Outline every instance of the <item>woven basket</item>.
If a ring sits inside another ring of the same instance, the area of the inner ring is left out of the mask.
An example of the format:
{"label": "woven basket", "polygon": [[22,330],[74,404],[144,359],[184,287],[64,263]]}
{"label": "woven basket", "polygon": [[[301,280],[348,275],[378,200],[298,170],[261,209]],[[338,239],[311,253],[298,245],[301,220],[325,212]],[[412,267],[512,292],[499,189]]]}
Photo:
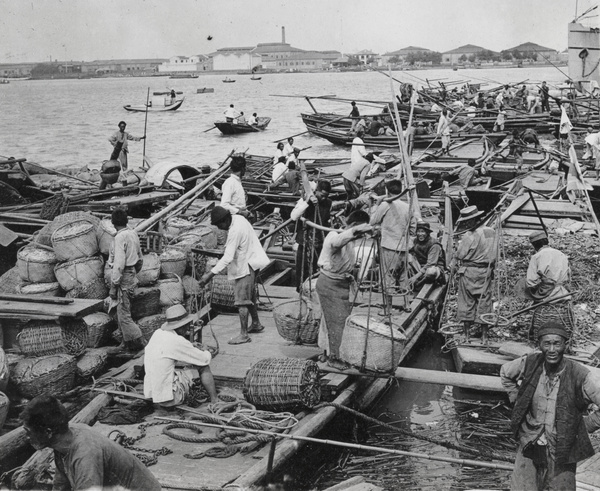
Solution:
{"label": "woven basket", "polygon": [[52,283],[34,283],[21,286],[18,291],[19,294],[27,295],[32,296],[48,296],[57,297],[61,295],[61,290],[60,285],[57,281]]}
{"label": "woven basket", "polygon": [[141,271],[137,275],[139,286],[148,286],[154,284],[158,280],[160,276],[161,266],[161,262],[158,254],[152,252],[143,256],[143,265]]}
{"label": "woven basket", "polygon": [[380,372],[389,372],[396,369],[406,342],[406,336],[399,331],[395,324],[391,327],[361,314],[349,316],[346,321],[340,346],[340,359],[356,367],[361,368],[363,353],[366,346],[366,354],[365,369]]}
{"label": "woven basket", "polygon": [[212,249],[216,248],[218,243],[216,234],[213,229],[208,226],[196,226],[196,227],[178,236],[174,242],[171,247],[177,248],[188,251],[193,247]]}
{"label": "woven basket", "polygon": [[93,376],[105,366],[107,359],[107,351],[100,349],[87,349],[81,357],[77,360],[76,367],[76,374],[79,379],[86,379]]}
{"label": "woven basket", "polygon": [[9,365],[8,358],[3,350],[0,346],[0,391],[5,391],[8,383],[9,377]]}
{"label": "woven basket", "polygon": [[2,392],[0,392],[0,430],[3,430],[2,429],[7,417],[9,409],[9,400],[7,396]]}
{"label": "woven basket", "polygon": [[161,269],[161,275],[165,275],[169,273],[173,273],[180,277],[184,277],[187,266],[187,255],[180,250],[171,248],[172,249],[167,249],[160,255]]}
{"label": "woven basket", "polygon": [[172,217],[167,219],[163,230],[164,235],[171,238],[176,237],[189,230],[194,228],[194,224],[187,220],[177,217]]}
{"label": "woven basket", "polygon": [[110,316],[102,312],[97,312],[84,316],[82,320],[87,327],[87,348],[96,348],[102,346],[110,333],[114,328],[114,322]]}
{"label": "woven basket", "polygon": [[164,279],[158,280],[157,285],[160,291],[160,303],[161,307],[169,307],[176,304],[182,304],[184,299],[184,290],[181,278],[174,274],[167,274]]}
{"label": "woven basket", "polygon": [[542,326],[549,322],[556,322],[564,326],[571,338],[575,329],[575,321],[573,312],[570,301],[559,302],[542,305],[534,309],[531,324],[531,332],[534,340],[537,340],[537,333]]}
{"label": "woven basket", "polygon": [[85,220],[92,224],[96,228],[100,224],[100,219],[88,212],[76,211],[74,212],[69,212],[58,216],[51,222],[43,227],[35,236],[34,242],[36,242],[48,246],[52,246],[51,237],[54,231],[62,226],[62,225],[81,220]]}
{"label": "woven basket", "polygon": [[229,281],[226,275],[217,275],[212,278],[211,295],[211,306],[218,310],[227,312],[233,311],[237,311],[237,307],[235,307],[234,290],[234,281]]}
{"label": "woven basket", "polygon": [[298,344],[316,344],[318,337],[320,321],[320,317],[316,317],[312,310],[304,300],[291,300],[277,304],[273,309],[273,315],[277,330],[281,337],[287,340],[292,341]]}
{"label": "woven basket", "polygon": [[[166,317],[163,313],[150,316],[144,317],[136,321],[142,332],[142,335],[145,340],[149,341],[152,335],[156,330],[160,329],[162,325],[166,322]],[[122,342],[122,333],[120,329],[116,329],[112,334],[112,336],[118,343]]]}
{"label": "woven basket", "polygon": [[131,300],[131,314],[133,319],[137,319],[153,315],[158,314],[160,310],[160,291],[158,287],[154,286],[155,287],[143,287],[135,289]]}
{"label": "woven basket", "polygon": [[19,293],[19,290],[23,283],[20,277],[17,265],[3,274],[0,278],[0,293],[17,294]]}
{"label": "woven basket", "polygon": [[109,290],[103,279],[105,278],[97,278],[94,280],[85,284],[76,286],[66,294],[66,298],[98,299],[105,299],[109,294]]}
{"label": "woven basket", "polygon": [[276,358],[267,358],[259,361],[250,368],[246,375],[244,383],[244,395],[247,401],[259,408],[273,411],[292,410],[315,407],[320,401],[321,397],[318,366],[314,361],[289,358],[280,359]]}
{"label": "woven basket", "polygon": [[25,246],[17,252],[17,266],[21,279],[30,283],[50,283],[56,281],[54,270],[55,265],[57,262],[57,258],[53,251],[33,246]]}
{"label": "woven basket", "polygon": [[55,271],[56,278],[63,290],[68,291],[72,290],[77,286],[82,286],[103,277],[103,270],[104,262],[101,256],[92,256],[77,259],[72,261],[65,262],[56,266]]}
{"label": "woven basket", "polygon": [[97,228],[97,240],[98,246],[100,253],[108,256],[110,252],[110,249],[114,241],[114,237],[116,236],[116,230],[110,218],[106,218],[102,220]]}
{"label": "woven basket", "polygon": [[54,251],[59,261],[71,261],[77,259],[95,255],[98,251],[98,246],[95,229],[94,225],[84,220],[79,220],[64,225],[54,231],[51,238]]}
{"label": "woven basket", "polygon": [[85,350],[87,343],[87,328],[85,324],[80,321],[73,321],[60,325],[47,323],[43,321],[33,321],[28,323],[26,327],[21,330],[17,336],[17,341],[22,353],[29,356],[43,356],[55,354],[64,353],[77,356]]}
{"label": "woven basket", "polygon": [[76,357],[65,354],[52,355],[34,358],[26,358],[19,360],[11,371],[10,377],[12,381],[21,395],[28,398],[32,398],[43,393],[54,395],[60,395],[71,389],[74,385],[76,366]]}

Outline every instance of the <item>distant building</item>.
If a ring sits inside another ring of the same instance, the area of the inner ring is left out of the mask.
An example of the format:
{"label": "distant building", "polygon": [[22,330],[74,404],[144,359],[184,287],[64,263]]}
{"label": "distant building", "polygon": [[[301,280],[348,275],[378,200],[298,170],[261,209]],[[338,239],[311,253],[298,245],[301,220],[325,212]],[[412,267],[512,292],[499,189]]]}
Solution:
{"label": "distant building", "polygon": [[8,78],[12,77],[14,78],[27,77],[31,75],[31,69],[37,65],[37,63],[11,63],[9,64],[0,64],[0,77],[4,78]]}
{"label": "distant building", "polygon": [[351,55],[352,56],[356,57],[360,62],[361,63],[365,65],[375,63],[378,59],[379,55],[370,50],[362,50],[358,52]]}
{"label": "distant building", "polygon": [[542,61],[546,60],[553,61],[558,61],[559,55],[557,51],[553,49],[544,47],[532,42],[527,42],[501,52],[503,53],[507,52],[513,54],[513,57],[520,57],[520,59],[527,59],[535,61]]}
{"label": "distant building", "polygon": [[232,47],[230,48],[222,48],[208,55],[212,60],[213,71],[250,70],[261,64],[261,56],[254,52],[255,47]]}
{"label": "distant building", "polygon": [[261,56],[261,64],[263,69],[283,69],[282,61],[287,60],[296,53],[303,51],[293,47],[287,43],[283,42],[281,43],[259,43],[254,50],[255,53]]}
{"label": "distant building", "polygon": [[426,53],[430,53],[433,51],[428,49],[419,47],[409,46],[404,48],[381,55],[381,63],[385,65],[389,64],[391,59],[398,59],[397,63],[405,63],[408,56],[411,55],[417,55]]}
{"label": "distant building", "polygon": [[191,72],[208,71],[212,70],[212,59],[205,55],[194,55],[189,57],[183,56],[175,56],[170,58],[169,60],[162,63],[158,66],[158,72],[161,73],[184,72]]}
{"label": "distant building", "polygon": [[120,60],[95,60],[91,62],[86,62],[81,65],[81,74],[96,75],[116,74],[129,75],[148,75],[158,71],[158,66],[169,60],[163,59],[124,59]]}
{"label": "distant building", "polygon": [[470,44],[468,44],[449,51],[447,51],[442,53],[442,64],[448,64],[452,65],[460,63],[465,59],[472,57],[478,58],[477,57],[480,53],[486,51],[490,51],[482,47]]}

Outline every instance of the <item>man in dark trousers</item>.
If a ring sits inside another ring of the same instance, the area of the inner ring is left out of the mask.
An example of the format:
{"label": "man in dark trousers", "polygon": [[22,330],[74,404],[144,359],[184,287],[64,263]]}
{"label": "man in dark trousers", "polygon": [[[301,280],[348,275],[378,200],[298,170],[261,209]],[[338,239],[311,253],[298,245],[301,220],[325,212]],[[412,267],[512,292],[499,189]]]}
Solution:
{"label": "man in dark trousers", "polygon": [[124,489],[135,491],[160,491],[161,485],[148,469],[130,452],[88,426],[81,424],[69,424],[69,417],[65,408],[55,397],[44,394],[36,397],[29,402],[20,416],[26,433],[33,447],[39,450],[49,447],[53,449],[56,468],[52,490],[83,490],[94,491]]}
{"label": "man in dark trousers", "polygon": [[568,335],[562,324],[548,321],[538,332],[539,351],[504,364],[501,368],[501,380],[510,400],[514,405],[511,423],[512,429],[519,446],[511,481],[511,490],[557,490],[568,491],[576,489],[576,464],[594,454],[588,434],[600,428],[600,417],[598,410],[586,417],[588,405],[593,404],[600,405],[600,380],[580,363],[564,358]]}
{"label": "man in dark trousers", "polygon": [[546,83],[546,81],[543,81],[541,86],[539,92],[541,103],[541,108],[542,112],[550,112],[549,101],[549,88]]}

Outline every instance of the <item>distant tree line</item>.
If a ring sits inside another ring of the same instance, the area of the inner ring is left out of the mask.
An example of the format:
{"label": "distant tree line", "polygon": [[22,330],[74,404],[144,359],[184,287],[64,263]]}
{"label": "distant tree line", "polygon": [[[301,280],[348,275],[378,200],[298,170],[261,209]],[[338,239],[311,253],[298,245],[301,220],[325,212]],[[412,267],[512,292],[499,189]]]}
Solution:
{"label": "distant tree line", "polygon": [[534,51],[525,51],[511,50],[513,51],[506,50],[499,53],[495,53],[489,50],[483,50],[475,54],[468,55],[464,54],[458,60],[463,63],[467,61],[471,63],[480,62],[489,62],[530,60],[537,61],[539,55]]}

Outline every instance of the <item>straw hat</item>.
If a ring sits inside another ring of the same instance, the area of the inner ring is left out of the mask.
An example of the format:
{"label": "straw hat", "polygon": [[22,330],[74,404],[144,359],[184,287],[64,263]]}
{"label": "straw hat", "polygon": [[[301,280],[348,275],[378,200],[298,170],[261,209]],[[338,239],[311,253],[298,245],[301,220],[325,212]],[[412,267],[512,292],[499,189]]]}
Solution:
{"label": "straw hat", "polygon": [[427,232],[431,232],[432,230],[430,225],[428,222],[421,220],[417,221],[416,230],[423,229],[421,230],[426,230]]}
{"label": "straw hat", "polygon": [[195,316],[191,314],[188,314],[184,306],[180,304],[177,304],[170,307],[166,310],[166,316],[167,320],[161,327],[162,330],[170,331],[175,330],[183,326],[196,320]]}
{"label": "straw hat", "polygon": [[473,206],[468,206],[460,210],[460,216],[457,221],[457,223],[472,219],[484,214],[484,211],[479,211],[476,205],[471,205]]}

